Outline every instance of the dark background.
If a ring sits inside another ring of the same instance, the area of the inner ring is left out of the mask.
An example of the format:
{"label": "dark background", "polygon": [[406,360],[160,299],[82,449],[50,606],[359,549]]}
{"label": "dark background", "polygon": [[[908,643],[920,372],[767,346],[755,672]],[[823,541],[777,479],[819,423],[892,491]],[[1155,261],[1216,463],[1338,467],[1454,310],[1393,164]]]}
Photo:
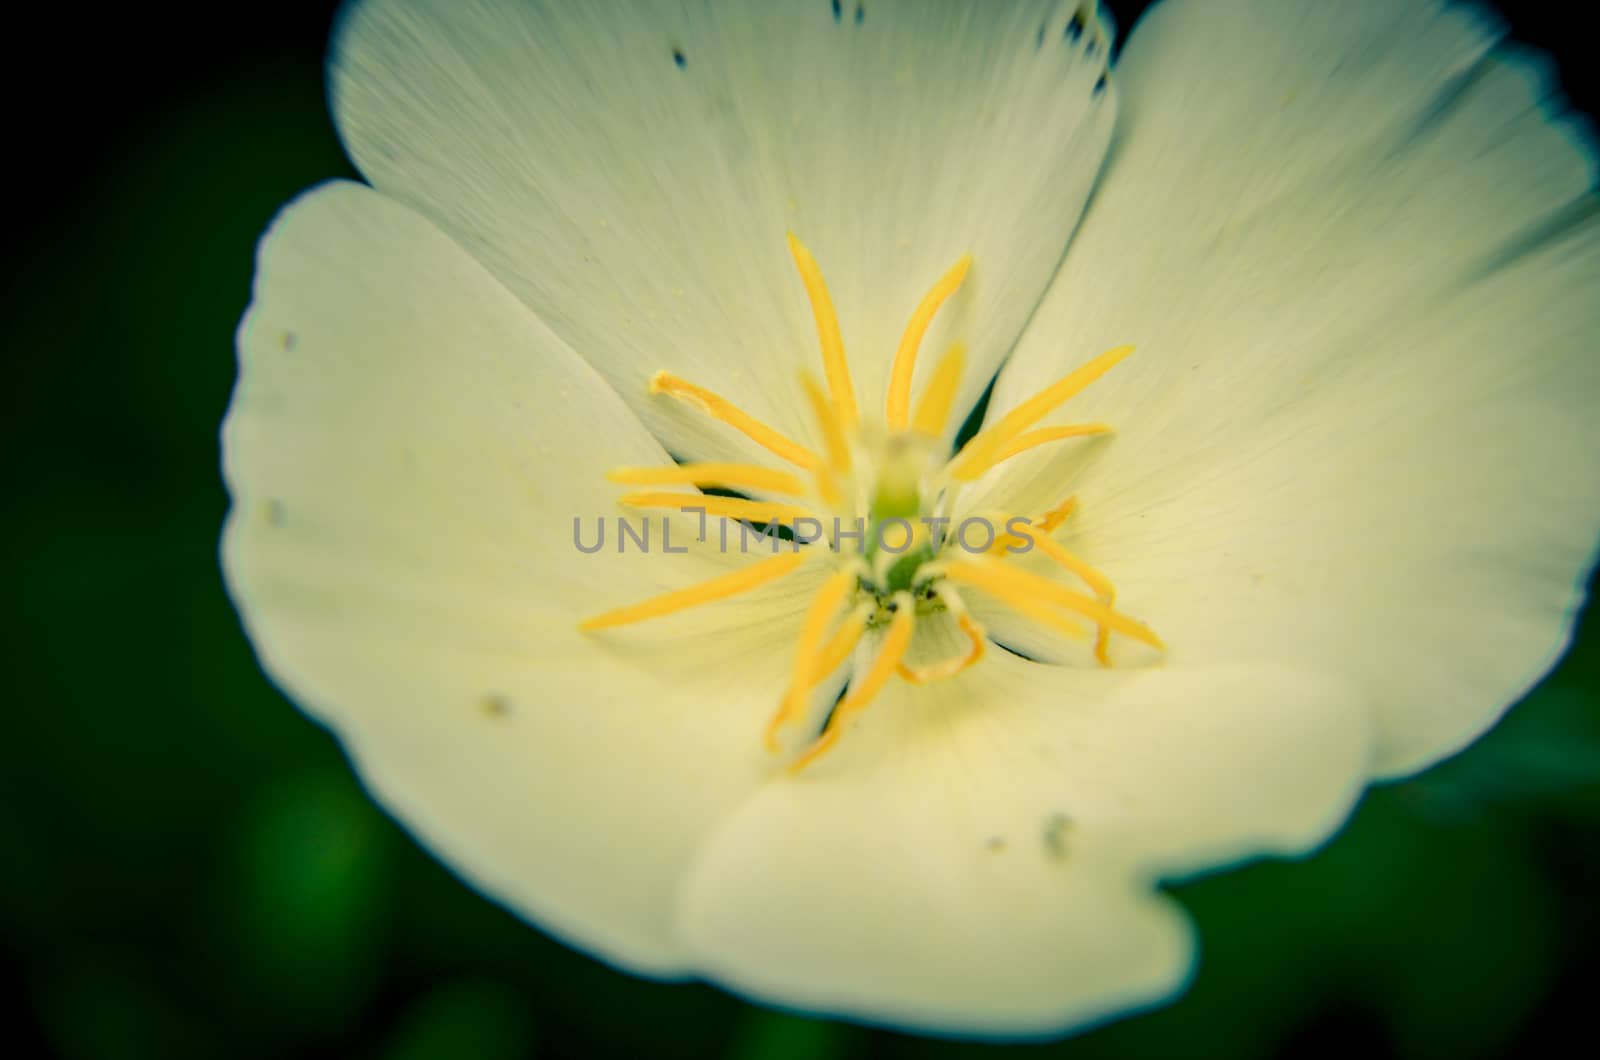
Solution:
{"label": "dark background", "polygon": [[[260,674],[219,582],[215,546],[227,503],[218,474],[217,430],[234,379],[233,328],[247,301],[256,238],[279,206],[304,187],[348,170],[325,113],[321,65],[333,3],[133,5],[9,16],[4,83],[9,199],[0,311],[10,368],[0,389],[8,485],[3,529],[10,605],[0,783],[0,1042],[14,1054],[86,1058],[295,1055],[385,1058],[635,1055],[730,1058],[958,1057],[988,1050],[766,1012],[702,985],[657,985],[618,974],[545,938],[460,885],[367,801],[330,737],[300,715]],[[1487,1055],[1587,1038],[1592,997],[1584,982],[1600,937],[1600,638],[1589,623],[1566,662],[1508,720],[1464,755],[1410,782],[1373,791],[1346,830],[1314,859],[1256,865],[1174,889],[1202,930],[1203,962],[1193,990],[1174,1006],[1030,1052],[1054,1056]],[[1510,9],[1513,32],[1560,57],[1568,96],[1592,114],[1597,101],[1580,7],[1544,2]],[[1142,5],[1115,4],[1123,36]]]}

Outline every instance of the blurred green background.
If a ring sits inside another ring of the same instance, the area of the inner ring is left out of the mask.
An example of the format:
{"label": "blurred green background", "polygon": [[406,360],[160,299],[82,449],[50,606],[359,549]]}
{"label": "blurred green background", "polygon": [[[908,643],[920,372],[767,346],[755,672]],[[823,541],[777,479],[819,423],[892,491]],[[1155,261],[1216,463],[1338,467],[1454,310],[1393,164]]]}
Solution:
{"label": "blurred green background", "polygon": [[[248,297],[255,240],[276,209],[304,186],[348,171],[325,114],[321,63],[332,3],[33,11],[14,26],[6,83],[15,182],[0,300],[10,371],[3,393],[9,485],[4,526],[10,629],[0,811],[0,1023],[11,1055],[81,1058],[332,1056],[406,1060],[621,1055],[728,1058],[962,1057],[995,1050],[770,1013],[703,986],[640,982],[563,948],[462,887],[365,798],[331,737],[302,717],[260,674],[219,582],[215,546],[225,507],[215,438],[233,380],[232,331]],[[1471,1056],[1550,1048],[1589,1027],[1587,982],[1600,932],[1600,634],[1589,621],[1568,659],[1507,721],[1467,753],[1417,779],[1373,792],[1331,846],[1304,862],[1261,864],[1175,888],[1202,932],[1203,962],[1191,993],[1171,1007],[1024,1053],[1066,1057],[1318,1055]],[[1512,8],[1516,33],[1564,56],[1567,93],[1593,113],[1594,80],[1578,66],[1578,16],[1553,3]],[[1125,30],[1138,5],[1114,5]]]}

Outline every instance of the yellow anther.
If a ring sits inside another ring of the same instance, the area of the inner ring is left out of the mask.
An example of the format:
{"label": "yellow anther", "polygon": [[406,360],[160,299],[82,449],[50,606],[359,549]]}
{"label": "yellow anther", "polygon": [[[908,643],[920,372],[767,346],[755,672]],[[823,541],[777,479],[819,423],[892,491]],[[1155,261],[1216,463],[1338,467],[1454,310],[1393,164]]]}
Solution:
{"label": "yellow anther", "polygon": [[928,573],[945,576],[952,581],[966,584],[1006,605],[1023,615],[1074,639],[1081,639],[1088,636],[1088,632],[1076,621],[1038,599],[1028,591],[1005,580],[999,575],[1000,568],[992,562],[981,565],[966,561],[948,561],[925,569]]}
{"label": "yellow anther", "polygon": [[1028,542],[1024,538],[1010,533],[999,534],[984,554],[993,557],[1003,558],[1007,555],[1015,554],[1014,550],[1024,549]]}
{"label": "yellow anther", "polygon": [[808,373],[802,372],[801,381],[815,416],[822,430],[827,451],[829,468],[841,474],[848,472],[851,465],[851,455],[845,432],[832,406],[813,377]]}
{"label": "yellow anther", "polygon": [[839,420],[846,431],[854,430],[858,420],[857,408],[839,323],[828,289],[816,261],[807,249],[792,232],[788,234],[788,245],[809,299],[818,333],[827,384]]}
{"label": "yellow anther", "polygon": [[820,670],[825,639],[829,627],[857,580],[854,571],[845,570],[832,575],[819,590],[808,611],[793,661],[790,685],[778,710],[769,722],[764,736],[769,750],[778,750],[777,734],[783,725],[802,709],[807,695],[827,672]]}
{"label": "yellow anther", "polygon": [[815,672],[817,681],[831,674],[852,654],[866,627],[868,620],[876,608],[876,602],[868,599],[847,615],[828,643],[822,650]]}
{"label": "yellow anther", "polygon": [[993,466],[1025,451],[1057,441],[1075,438],[1108,434],[1114,430],[1109,425],[1098,423],[1039,428],[1023,432],[997,448],[990,462]]}
{"label": "yellow anther", "polygon": [[[1027,539],[1009,531],[998,535],[984,553],[988,556],[1003,559],[1010,555],[1029,550]],[[992,510],[982,513],[982,517],[988,519],[992,525],[1008,525],[1011,517],[1002,512]]]}
{"label": "yellow anther", "polygon": [[767,450],[797,466],[810,470],[820,466],[821,460],[816,454],[746,413],[719,395],[665,371],[659,371],[650,379],[650,394],[665,394],[691,405],[708,415],[736,429]]}
{"label": "yellow anther", "polygon": [[724,599],[766,585],[794,571],[808,558],[806,552],[783,554],[766,559],[746,568],[634,604],[603,613],[582,621],[578,627],[585,631],[599,630],[648,620]]}
{"label": "yellow anther", "polygon": [[886,422],[891,431],[906,430],[910,409],[910,394],[917,355],[924,337],[939,308],[961,285],[972,263],[972,255],[966,254],[940,278],[917,306],[900,341],[892,365],[886,404]]}
{"label": "yellow anther", "polygon": [[[1077,501],[1075,497],[1070,496],[1037,519],[1031,521],[1032,525],[1045,534],[1051,534],[1068,519],[1076,509]],[[993,556],[1001,556],[1013,554],[1012,549],[1020,548],[1027,543],[1024,538],[1007,532],[999,537],[988,549],[987,554]],[[1009,525],[1009,518],[1002,514],[995,517]]]}
{"label": "yellow anther", "polygon": [[1077,497],[1070,496],[1059,504],[1045,513],[1037,522],[1038,528],[1044,533],[1048,534],[1052,533],[1070,517],[1077,508]]}
{"label": "yellow anther", "polygon": [[1114,597],[1116,591],[1108,578],[1046,535],[1042,528],[1018,523],[1017,529],[1047,556],[1084,581],[1099,597]]}
{"label": "yellow anther", "polygon": [[1098,625],[1104,625],[1159,650],[1165,650],[1163,642],[1147,626],[1088,597],[1067,588],[1045,577],[991,560],[986,559],[977,561],[953,560],[937,565],[950,580],[967,584],[998,599],[1027,616],[1075,636],[1084,636],[1082,628],[1053,610],[1052,606],[1072,611]]}
{"label": "yellow anther", "polygon": [[[1048,532],[1041,527],[1025,527],[1018,524],[1020,532],[1046,555],[1088,585],[1102,604],[1108,609],[1114,608],[1116,597],[1115,587],[1106,576],[1047,536]],[[1102,665],[1109,666],[1109,638],[1112,628],[1104,622],[1097,625],[1095,652],[1096,658]]]}
{"label": "yellow anther", "polygon": [[667,509],[754,522],[791,521],[798,517],[815,517],[815,512],[809,508],[778,502],[761,501],[691,493],[663,492],[645,492],[625,495],[618,502],[625,506],[644,509]]}
{"label": "yellow anther", "polygon": [[788,767],[791,773],[798,773],[837,743],[844,722],[867,708],[897,670],[911,641],[914,630],[914,601],[909,593],[901,591],[892,598],[896,611],[877,653],[867,672],[836,707],[826,729],[818,740]]}
{"label": "yellow anther", "polygon": [[609,481],[625,485],[667,485],[684,484],[705,487],[741,488],[793,495],[805,493],[804,483],[792,473],[755,465],[732,463],[688,463],[680,465],[653,467],[619,467],[607,472]]}
{"label": "yellow anther", "polygon": [[[1069,497],[1039,518],[1030,522],[1042,534],[1051,534],[1075,511],[1077,504],[1076,497]],[[1008,532],[998,536],[985,552],[989,556],[1003,558],[1008,555],[1017,554],[1016,550],[1026,551],[1027,538]],[[990,517],[993,521],[1010,525],[1010,518],[1003,513],[993,513]]]}
{"label": "yellow anther", "polygon": [[932,437],[940,436],[945,429],[956,394],[964,365],[964,345],[953,344],[941,360],[923,392],[912,418],[912,429],[918,433]]}
{"label": "yellow anther", "polygon": [[986,646],[986,632],[970,615],[962,614],[958,620],[959,627],[969,639],[969,650],[965,653],[928,666],[917,668],[907,667],[903,662],[896,667],[899,676],[911,684],[920,685],[953,677],[979,662],[984,657]]}
{"label": "yellow anther", "polygon": [[960,481],[974,481],[998,461],[996,455],[1001,448],[1059,406],[1093,383],[1133,351],[1132,346],[1121,346],[1105,352],[1017,406],[992,426],[981,431],[970,441],[952,464],[951,475]]}

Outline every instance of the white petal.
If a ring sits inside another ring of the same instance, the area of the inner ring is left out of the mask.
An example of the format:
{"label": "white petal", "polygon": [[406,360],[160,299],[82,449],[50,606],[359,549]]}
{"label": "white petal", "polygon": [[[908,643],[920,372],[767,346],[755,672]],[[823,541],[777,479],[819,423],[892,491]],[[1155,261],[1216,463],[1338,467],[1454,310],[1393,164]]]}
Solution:
{"label": "white petal", "polygon": [[992,484],[1025,510],[1077,493],[1083,503],[1068,542],[1117,581],[1125,609],[1155,624],[1180,665],[1262,657],[1347,674],[1378,707],[1376,772],[1389,776],[1417,769],[1469,742],[1545,671],[1566,643],[1600,527],[1600,482],[1593,473],[1600,395],[1600,239],[1580,200],[1594,177],[1593,155],[1551,102],[1551,77],[1533,57],[1502,44],[1474,12],[1415,3],[1171,3],[1156,9],[1134,35],[1118,73],[1125,107],[1117,145],[1089,217],[996,392],[997,411],[1102,349],[1130,342],[1139,351],[1070,405],[1064,419],[1112,422],[1119,434],[1084,457],[1022,457]]}
{"label": "white petal", "polygon": [[683,895],[683,924],[713,976],[757,997],[879,1021],[969,1034],[1046,1035],[1168,996],[1184,984],[1193,955],[1182,915],[1150,891],[1151,873],[1179,871],[1268,850],[1303,850],[1341,821],[1365,775],[1366,736],[1348,690],[1317,676],[1260,668],[1084,674],[997,655],[958,679],[918,689],[893,685],[830,752],[797,778],[768,786],[724,826],[696,864]]}
{"label": "white petal", "polygon": [[817,335],[784,235],[791,230],[812,249],[833,292],[863,412],[879,412],[895,346],[921,296],[966,252],[976,256],[968,281],[940,313],[918,368],[929,371],[948,342],[963,338],[971,349],[961,408],[969,406],[1017,335],[1059,259],[1102,160],[1113,122],[1112,94],[1097,88],[1109,41],[1092,26],[1075,36],[1065,30],[1075,4],[856,2],[539,3],[367,0],[354,6],[339,34],[332,67],[335,111],[351,156],[377,187],[425,211],[467,247],[608,379],[675,453],[707,456],[731,442],[665,399],[646,396],[646,379],[662,368],[688,376],[798,438],[813,436],[796,376],[802,366],[820,374]]}
{"label": "white petal", "polygon": [[340,736],[376,796],[468,881],[557,933],[638,971],[682,970],[668,920],[672,888],[705,830],[761,779],[760,731],[783,679],[808,574],[797,574],[765,594],[707,607],[684,621],[582,636],[577,619],[725,569],[741,559],[677,555],[576,551],[571,522],[617,515],[607,467],[668,459],[609,387],[484,270],[421,216],[365,187],[325,185],[288,208],[263,242],[255,301],[240,331],[241,380],[224,430],[227,478],[235,500],[223,543],[228,583],[267,671]]}

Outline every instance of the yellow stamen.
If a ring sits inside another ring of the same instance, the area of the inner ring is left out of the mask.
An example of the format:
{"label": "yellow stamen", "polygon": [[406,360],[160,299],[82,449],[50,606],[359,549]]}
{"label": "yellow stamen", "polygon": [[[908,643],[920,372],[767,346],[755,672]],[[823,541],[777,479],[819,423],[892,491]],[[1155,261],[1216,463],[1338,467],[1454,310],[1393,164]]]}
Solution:
{"label": "yellow stamen", "polygon": [[650,379],[649,389],[651,394],[666,394],[693,406],[702,412],[736,429],[764,448],[783,459],[808,470],[818,467],[822,461],[816,454],[744,412],[719,395],[665,371],[659,371]]}
{"label": "yellow stamen", "polygon": [[621,505],[636,508],[660,508],[735,519],[754,522],[791,521],[797,517],[816,517],[812,509],[785,503],[753,500],[692,493],[660,492],[627,494],[618,500]]}
{"label": "yellow stamen", "polygon": [[1022,549],[1027,543],[1025,539],[1013,534],[1007,533],[998,536],[986,551],[986,555],[1003,559],[1006,555],[1015,554],[1014,550]]}
{"label": "yellow stamen", "polygon": [[857,580],[854,572],[846,570],[832,575],[817,593],[808,611],[793,661],[790,685],[779,708],[770,721],[765,733],[765,740],[769,750],[778,750],[777,734],[781,727],[802,708],[805,698],[825,672],[819,672],[824,638],[833,619]]}
{"label": "yellow stamen", "polygon": [[1039,428],[1025,432],[1003,444],[996,450],[990,462],[990,467],[1028,450],[1060,440],[1111,433],[1114,429],[1105,423],[1086,424]]}
{"label": "yellow stamen", "polygon": [[[1106,576],[1047,536],[1047,532],[1038,527],[1019,527],[1020,532],[1046,555],[1087,584],[1104,606],[1109,609],[1114,608],[1116,597],[1115,587]],[[1102,622],[1097,628],[1095,656],[1102,665],[1110,666],[1108,649],[1111,626]]]}
{"label": "yellow stamen", "polygon": [[816,680],[820,680],[830,674],[851,655],[865,630],[867,622],[876,607],[875,602],[869,600],[860,605],[846,617],[822,651],[815,670]]}
{"label": "yellow stamen", "polygon": [[1043,533],[1050,534],[1067,520],[1075,512],[1077,505],[1077,500],[1075,496],[1070,496],[1058,505],[1047,512],[1038,520],[1037,526]]}
{"label": "yellow stamen", "polygon": [[813,377],[808,373],[802,373],[801,380],[815,415],[822,429],[828,454],[828,464],[831,469],[840,473],[849,472],[852,457],[845,434],[834,409]]}
{"label": "yellow stamen", "polygon": [[[909,538],[898,551],[863,544],[823,582],[808,606],[790,667],[790,680],[763,734],[769,748],[815,704],[829,681],[852,677],[822,732],[787,768],[797,774],[836,745],[853,719],[870,706],[895,676],[917,686],[954,677],[985,659],[988,641],[985,628],[968,613],[956,588],[970,588],[1055,631],[1077,638],[1089,635],[1083,619],[1095,626],[1095,657],[1109,666],[1109,639],[1115,631],[1162,651],[1165,645],[1147,626],[1116,610],[1117,593],[1109,578],[1049,537],[1077,507],[1070,496],[1032,522],[991,512],[1008,526],[985,556],[937,559],[924,550],[932,531],[926,520],[908,520]],[[935,319],[969,276],[973,256],[965,255],[948,268],[914,308],[889,366],[882,431],[859,435],[859,412],[837,310],[815,256],[790,232],[787,243],[812,311],[823,368],[820,379],[802,372],[801,385],[819,427],[815,451],[746,413],[724,397],[663,370],[650,379],[650,391],[690,404],[793,466],[782,470],[753,462],[694,462],[673,466],[616,468],[607,475],[613,483],[642,488],[619,499],[630,508],[691,510],[757,524],[821,518],[808,504],[837,516],[848,501],[857,508],[871,485],[871,514],[879,527],[925,510],[929,452],[946,435],[963,374],[966,348],[953,342],[926,377],[916,402],[917,362]],[[960,488],[1007,459],[1057,441],[1111,433],[1106,423],[1039,426],[1055,410],[1133,352],[1125,346],[1106,351],[1025,400],[976,435],[942,470],[932,506],[951,511]],[[772,556],[743,569],[583,620],[579,628],[590,632],[652,619],[756,589],[787,575],[821,550],[777,549]],[[908,580],[926,594],[925,608],[946,607],[968,644],[954,637],[953,654],[916,667],[906,664],[917,622],[917,601],[909,591],[867,590],[876,585],[905,585]],[[1031,544],[1081,584],[1071,587],[1010,562],[1007,552]],[[871,657],[859,647],[868,627],[886,622]],[[876,466],[852,473],[857,444]],[[671,490],[749,491],[753,498]]]}
{"label": "yellow stamen", "polygon": [[818,333],[827,384],[840,422],[846,430],[853,430],[857,422],[857,408],[838,319],[827,287],[817,263],[807,249],[792,232],[788,234],[788,244],[809,299]]}
{"label": "yellow stamen", "polygon": [[911,641],[914,630],[914,602],[909,593],[901,591],[892,597],[897,609],[877,654],[867,672],[836,707],[825,731],[815,743],[789,766],[790,773],[798,773],[832,747],[837,741],[845,721],[864,710],[879,693],[898,668]]}
{"label": "yellow stamen", "polygon": [[[954,559],[937,566],[950,579],[970,585],[998,599],[1027,616],[1058,628],[1064,628],[1061,623],[1046,618],[1044,614],[1056,614],[1047,605],[1053,605],[1073,611],[1099,625],[1105,625],[1159,650],[1165,650],[1165,645],[1148,627],[1082,594],[1066,588],[1042,576],[989,560],[974,562]],[[1072,622],[1072,635],[1083,636],[1082,629]]]}
{"label": "yellow stamen", "polygon": [[906,667],[902,662],[897,668],[898,675],[911,684],[921,685],[953,677],[982,660],[986,647],[986,630],[967,614],[961,614],[958,620],[959,626],[969,639],[969,651],[964,655],[956,656],[928,666],[917,668]]}
{"label": "yellow stamen", "polygon": [[[1050,534],[1067,520],[1076,509],[1077,501],[1075,497],[1070,496],[1038,519],[1029,521],[1039,531],[1045,534]],[[1027,543],[1024,538],[1010,533],[999,536],[987,551],[988,555],[1003,558]],[[1010,517],[998,512],[993,518],[1009,525]]]}
{"label": "yellow stamen", "polygon": [[944,431],[955,397],[964,365],[964,347],[958,343],[951,346],[936,368],[919,401],[912,422],[912,429],[921,434],[936,438]]}
{"label": "yellow stamen", "polygon": [[1051,539],[1040,528],[1018,524],[1018,530],[1047,556],[1084,581],[1098,595],[1105,597],[1115,596],[1114,586],[1104,575]]}
{"label": "yellow stamen", "polygon": [[1132,352],[1133,346],[1121,346],[1105,352],[1019,405],[991,427],[987,428],[971,439],[951,467],[951,473],[958,481],[974,481],[997,462],[996,454],[1000,448],[1059,406],[1097,380]]}
{"label": "yellow stamen", "polygon": [[833,473],[825,467],[819,467],[814,474],[820,495],[827,506],[833,509],[837,510],[843,502],[843,495]]}
{"label": "yellow stamen", "polygon": [[805,492],[805,486],[798,477],[788,472],[749,464],[727,463],[687,463],[682,465],[655,467],[619,467],[607,472],[607,478],[613,482],[626,485],[665,485],[686,484],[704,487],[745,488],[799,496]]}
{"label": "yellow stamen", "polygon": [[777,555],[740,570],[708,580],[687,588],[670,592],[633,605],[623,607],[583,620],[579,625],[580,630],[593,631],[644,621],[723,599],[766,585],[794,571],[809,557],[806,552]]}
{"label": "yellow stamen", "polygon": [[886,407],[887,426],[892,431],[906,430],[910,406],[910,394],[916,360],[921,343],[938,309],[961,285],[972,262],[972,254],[967,254],[957,261],[935,284],[916,308],[901,339],[892,364]]}
{"label": "yellow stamen", "polygon": [[849,471],[850,451],[832,407],[816,382],[806,373],[802,373],[801,379],[814,413],[822,428],[828,450],[828,460],[820,463],[813,473],[820,494],[827,505],[838,509],[844,498],[836,475]]}
{"label": "yellow stamen", "polygon": [[967,584],[1005,604],[1023,615],[1074,639],[1081,639],[1089,635],[1080,624],[1037,599],[1028,592],[1000,578],[997,573],[998,568],[990,564],[980,565],[963,561],[951,561],[924,569],[932,574],[942,574],[951,580]]}

